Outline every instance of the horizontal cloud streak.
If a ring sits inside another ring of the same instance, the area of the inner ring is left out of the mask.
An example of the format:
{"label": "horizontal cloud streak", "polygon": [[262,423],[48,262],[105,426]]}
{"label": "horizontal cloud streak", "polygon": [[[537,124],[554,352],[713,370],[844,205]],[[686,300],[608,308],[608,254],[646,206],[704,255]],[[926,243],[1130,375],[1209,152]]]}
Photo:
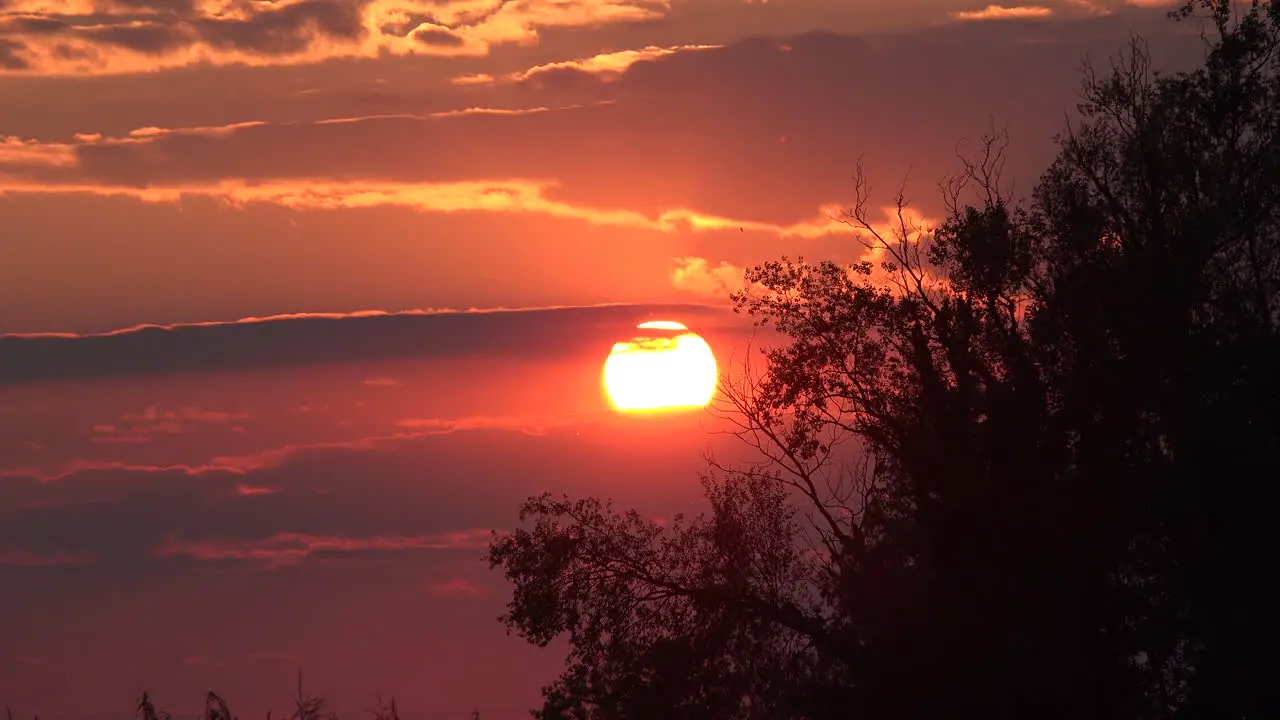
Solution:
{"label": "horizontal cloud streak", "polygon": [[192,473],[180,468],[117,467],[81,468],[54,478],[10,474],[0,478],[0,572],[64,568],[178,568],[209,563],[239,563],[258,569],[337,559],[354,560],[477,550],[488,537],[488,528],[506,528],[515,520],[510,509],[525,496],[547,490],[570,492],[609,483],[609,496],[651,498],[655,493],[691,499],[699,495],[694,476],[705,441],[697,417],[644,424],[608,417],[546,424],[546,434],[508,432],[514,425],[497,418],[488,423],[470,422],[475,432],[432,432],[279,451],[274,462]]}
{"label": "horizontal cloud streak", "polygon": [[982,9],[969,11],[957,11],[950,14],[954,19],[964,21],[993,20],[1015,20],[1040,19],[1052,17],[1054,13],[1053,9],[1045,6],[1011,6],[989,5]]}
{"label": "horizontal cloud streak", "polygon": [[[282,466],[299,458],[332,452],[370,452],[394,448],[417,440],[469,431],[499,431],[539,437],[550,430],[580,423],[601,421],[606,416],[596,415],[538,417],[504,417],[474,416],[455,418],[405,418],[395,423],[403,432],[319,443],[286,445],[248,454],[215,456],[201,463],[156,465],[97,460],[73,460],[50,472],[33,469],[0,469],[0,480],[17,478],[47,482],[61,481],[74,477],[115,473],[133,473],[177,475],[189,478],[244,476]],[[279,489],[239,483],[235,487],[235,495],[242,497],[275,494]]]}
{"label": "horizontal cloud streak", "polygon": [[396,313],[311,314],[168,326],[143,326],[97,335],[55,334],[0,335],[0,385],[39,380],[147,375],[167,372],[242,371],[262,368],[407,357],[444,358],[495,356],[531,360],[539,358],[564,358],[611,343],[616,334],[656,315],[679,315],[693,328],[701,324],[715,328],[741,325],[725,309],[702,305],[615,305],[522,310],[460,311],[416,311]]}
{"label": "horizontal cloud streak", "polygon": [[239,207],[255,204],[271,204],[298,210],[333,210],[384,207],[399,207],[427,213],[451,213],[474,212],[540,215],[586,222],[595,225],[632,228],[666,233],[747,230],[785,237],[809,238],[851,232],[849,227],[835,220],[842,210],[838,207],[817,208],[812,220],[783,224],[717,216],[683,208],[664,210],[653,216],[635,210],[598,208],[548,198],[558,184],[552,181],[502,180],[494,181],[420,184],[293,182],[243,184],[187,185],[143,189],[125,186],[30,185],[0,186],[0,192],[88,194],[113,197],[131,197],[146,202],[179,202],[185,198],[209,197]]}
{"label": "horizontal cloud streak", "polygon": [[159,557],[184,557],[207,562],[244,562],[270,569],[293,565],[314,557],[342,558],[365,554],[411,553],[424,551],[477,550],[485,547],[492,534],[491,529],[471,529],[432,535],[402,536],[379,535],[362,537],[322,536],[291,532],[279,532],[265,538],[253,540],[234,540],[218,539],[190,541],[169,537],[152,551]]}
{"label": "horizontal cloud streak", "polygon": [[682,45],[669,47],[651,46],[635,50],[625,50],[601,53],[591,57],[543,64],[522,71],[511,73],[495,78],[486,74],[458,76],[452,81],[456,84],[471,85],[493,83],[525,83],[533,81],[544,82],[556,75],[569,75],[584,73],[608,81],[618,78],[637,62],[647,61],[677,53],[722,48],[718,45]]}

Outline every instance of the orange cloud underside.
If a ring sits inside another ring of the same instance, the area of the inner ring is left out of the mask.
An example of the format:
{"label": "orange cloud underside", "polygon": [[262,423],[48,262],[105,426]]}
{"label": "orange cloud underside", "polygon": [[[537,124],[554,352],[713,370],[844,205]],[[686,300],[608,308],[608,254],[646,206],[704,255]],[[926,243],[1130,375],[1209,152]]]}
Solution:
{"label": "orange cloud underside", "polygon": [[967,21],[982,20],[1007,20],[1045,18],[1052,16],[1053,12],[1052,8],[1041,6],[1013,6],[989,5],[982,9],[970,11],[958,11],[950,14],[954,19]]}

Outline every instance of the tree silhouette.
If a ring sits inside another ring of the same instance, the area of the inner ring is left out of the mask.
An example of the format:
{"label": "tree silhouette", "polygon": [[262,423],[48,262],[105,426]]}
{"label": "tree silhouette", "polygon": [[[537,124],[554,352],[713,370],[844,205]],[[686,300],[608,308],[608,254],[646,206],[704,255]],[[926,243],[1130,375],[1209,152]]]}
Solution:
{"label": "tree silhouette", "polygon": [[1016,202],[1000,182],[1005,136],[994,131],[942,188],[950,214],[940,227],[923,233],[908,224],[900,195],[897,232],[884,236],[867,221],[865,181],[846,220],[862,231],[872,259],[852,266],[784,260],[747,271],[749,289],[734,296],[736,307],[787,339],[765,352],[763,373],[745,373],[723,389],[731,418],[762,460],[742,467],[713,466],[703,481],[712,511],[665,528],[595,499],[530,498],[520,513],[531,526],[494,539],[488,557],[515,585],[505,624],[538,645],[566,635],[571,649],[565,673],[546,690],[541,718],[932,718],[962,713],[990,717],[1263,718],[1280,711],[1263,669],[1277,642],[1274,593],[1265,582],[1278,571],[1265,488],[1280,468],[1280,3],[1191,0],[1171,15],[1208,17],[1205,64],[1193,72],[1160,77],[1138,39],[1105,77],[1086,69],[1080,120],[1059,139],[1060,152],[1026,202]]}

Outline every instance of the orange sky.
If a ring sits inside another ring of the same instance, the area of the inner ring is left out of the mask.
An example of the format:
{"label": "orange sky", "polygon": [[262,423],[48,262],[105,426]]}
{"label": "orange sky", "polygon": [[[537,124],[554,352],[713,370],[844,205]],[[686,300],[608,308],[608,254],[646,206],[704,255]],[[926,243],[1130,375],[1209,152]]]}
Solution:
{"label": "orange sky", "polygon": [[[532,705],[559,660],[502,634],[503,585],[476,561],[485,529],[509,527],[522,497],[545,490],[605,494],[660,514],[696,507],[707,417],[648,422],[612,417],[599,391],[599,367],[617,336],[644,319],[675,319],[703,331],[722,360],[742,350],[747,330],[722,308],[744,267],[782,255],[855,260],[863,249],[835,216],[851,199],[855,161],[864,157],[876,208],[890,205],[901,181],[922,223],[938,219],[937,180],[954,169],[956,144],[988,130],[992,116],[1012,135],[1007,175],[1025,193],[1052,154],[1087,53],[1102,68],[1133,30],[1147,35],[1160,66],[1178,68],[1198,59],[1198,39],[1162,17],[1164,3],[1133,0],[1047,0],[1005,5],[957,0],[276,0],[0,0],[0,586],[0,703],[47,718],[129,709],[143,686],[174,711],[191,712],[211,685],[244,717],[283,705],[299,664],[347,711],[369,707],[375,692],[399,692],[408,714],[487,708],[486,719]],[[394,318],[362,312],[423,311]]]}

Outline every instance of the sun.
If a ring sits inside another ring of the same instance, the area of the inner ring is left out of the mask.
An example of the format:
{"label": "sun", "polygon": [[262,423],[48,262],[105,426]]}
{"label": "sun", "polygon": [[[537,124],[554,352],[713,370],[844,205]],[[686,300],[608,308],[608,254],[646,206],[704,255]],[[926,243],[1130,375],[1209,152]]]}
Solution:
{"label": "sun", "polygon": [[661,411],[700,408],[708,404],[715,392],[718,375],[715,357],[708,343],[681,323],[669,321],[651,321],[636,326],[643,332],[629,341],[616,343],[604,365],[603,378],[605,389],[615,409],[621,412]]}

